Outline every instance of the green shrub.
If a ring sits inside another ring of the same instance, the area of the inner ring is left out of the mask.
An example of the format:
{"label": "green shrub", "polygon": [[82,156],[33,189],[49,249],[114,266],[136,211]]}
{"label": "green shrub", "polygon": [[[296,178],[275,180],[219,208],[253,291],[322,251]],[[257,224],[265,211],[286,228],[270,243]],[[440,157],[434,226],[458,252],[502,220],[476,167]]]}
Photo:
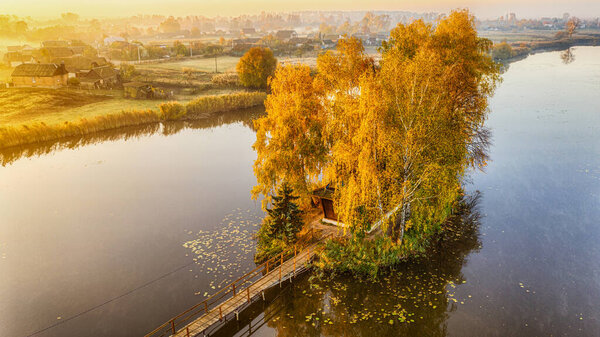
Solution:
{"label": "green shrub", "polygon": [[511,58],[515,56],[513,49],[505,40],[504,42],[497,44],[494,45],[492,51],[492,56],[494,60],[506,60]]}
{"label": "green shrub", "polygon": [[173,101],[169,102],[159,104],[160,118],[163,120],[175,120],[180,119],[186,115],[186,107],[178,102]]}
{"label": "green shrub", "polygon": [[375,279],[380,275],[383,270],[401,261],[406,255],[402,246],[394,245],[389,237],[379,236],[374,239],[361,238],[353,235],[350,239],[332,240],[327,243],[316,264],[321,273],[326,272],[332,274],[350,273],[359,276]]}
{"label": "green shrub", "polygon": [[218,86],[223,87],[230,87],[237,86],[239,83],[239,77],[237,73],[223,73],[225,74],[220,74],[214,75],[211,79],[211,83]]}

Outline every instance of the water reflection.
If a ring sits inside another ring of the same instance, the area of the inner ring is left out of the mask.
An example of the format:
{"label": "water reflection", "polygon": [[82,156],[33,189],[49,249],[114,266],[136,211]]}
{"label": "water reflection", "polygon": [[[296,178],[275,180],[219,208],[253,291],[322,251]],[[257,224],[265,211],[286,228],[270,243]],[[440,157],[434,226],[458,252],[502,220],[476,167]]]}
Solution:
{"label": "water reflection", "polygon": [[560,56],[564,64],[569,64],[575,61],[575,56],[573,52],[574,48],[569,48],[562,52],[561,52]]}
{"label": "water reflection", "polygon": [[281,336],[445,336],[448,330],[446,322],[450,312],[455,311],[458,306],[470,301],[470,297],[457,294],[456,290],[467,281],[461,272],[469,254],[480,249],[479,219],[481,215],[478,209],[480,194],[476,192],[473,196],[467,197],[458,214],[449,222],[447,230],[437,238],[426,258],[421,258],[398,266],[387,276],[378,282],[358,281],[350,276],[326,280],[310,280],[306,277],[290,286],[263,309],[251,308],[241,322],[232,322],[215,332],[214,336],[251,336],[262,323],[274,330],[273,335]]}
{"label": "water reflection", "polygon": [[202,119],[186,121],[179,121],[142,125],[122,128],[95,133],[83,136],[71,137],[51,141],[0,149],[0,165],[5,166],[9,165],[21,158],[26,158],[40,156],[50,154],[56,151],[67,149],[74,149],[85,146],[110,141],[124,141],[157,134],[162,134],[166,136],[175,134],[185,129],[206,129],[239,122],[248,127],[254,130],[253,121],[255,118],[264,112],[264,107],[247,109],[211,114]]}

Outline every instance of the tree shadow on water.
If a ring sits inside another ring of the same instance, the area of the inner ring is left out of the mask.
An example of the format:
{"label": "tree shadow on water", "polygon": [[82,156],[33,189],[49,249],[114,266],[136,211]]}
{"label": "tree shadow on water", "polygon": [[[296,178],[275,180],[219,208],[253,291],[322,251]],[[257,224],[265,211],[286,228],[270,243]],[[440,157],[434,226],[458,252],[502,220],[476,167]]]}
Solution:
{"label": "tree shadow on water", "polygon": [[574,51],[573,53],[574,48],[569,48],[565,50],[560,54],[561,59],[564,64],[569,64],[575,61],[575,56]]}
{"label": "tree shadow on water", "polygon": [[254,130],[253,120],[264,114],[264,107],[259,107],[211,114],[207,114],[205,118],[181,121],[173,121],[126,127],[110,130],[102,131],[81,136],[69,137],[55,140],[0,149],[0,166],[8,166],[21,158],[28,158],[51,154],[57,151],[68,149],[74,149],[104,142],[136,139],[160,133],[165,136],[174,135],[186,129],[208,129],[239,122],[251,129]]}

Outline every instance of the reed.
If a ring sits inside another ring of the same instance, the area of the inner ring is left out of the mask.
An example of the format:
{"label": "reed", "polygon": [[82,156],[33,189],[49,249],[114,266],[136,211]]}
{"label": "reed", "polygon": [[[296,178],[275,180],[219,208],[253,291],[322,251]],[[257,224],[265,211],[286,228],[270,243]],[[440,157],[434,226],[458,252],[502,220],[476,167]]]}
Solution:
{"label": "reed", "polygon": [[267,94],[263,92],[241,92],[225,95],[205,96],[197,98],[189,102],[186,106],[186,114],[192,119],[194,114],[199,114],[214,113],[247,108],[263,104]]}
{"label": "reed", "polygon": [[119,128],[124,126],[141,125],[160,121],[159,115],[150,109],[145,111],[124,111],[120,113],[99,116],[89,119],[83,118],[77,121],[71,122],[67,121],[61,124],[56,124],[50,125],[40,122],[18,126],[12,126],[0,128],[0,148],[4,148],[26,144],[46,141],[69,137],[80,136],[106,130]]}
{"label": "reed", "polygon": [[59,124],[47,124],[43,122],[37,122],[16,126],[10,126],[0,127],[0,149],[16,146],[55,140],[63,138],[81,136],[97,132],[131,126],[141,125],[166,121],[199,119],[206,118],[214,113],[224,112],[249,108],[263,104],[267,94],[260,92],[243,92],[225,95],[205,96],[194,99],[186,105],[176,102],[168,102],[160,104],[158,111],[150,110],[142,110],[124,111],[114,114],[102,115],[87,119],[83,118],[76,121],[69,121]]}

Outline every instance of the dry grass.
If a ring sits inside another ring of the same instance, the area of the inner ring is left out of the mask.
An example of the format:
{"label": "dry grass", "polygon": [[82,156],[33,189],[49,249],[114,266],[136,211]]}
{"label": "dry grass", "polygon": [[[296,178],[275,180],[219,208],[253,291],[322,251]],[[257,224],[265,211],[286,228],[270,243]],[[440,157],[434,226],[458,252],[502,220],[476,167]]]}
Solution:
{"label": "dry grass", "polygon": [[205,96],[197,98],[189,102],[186,106],[186,114],[192,119],[194,114],[201,114],[221,112],[237,109],[242,109],[256,106],[262,104],[266,98],[266,94],[263,92],[241,92],[227,95],[209,96]]}
{"label": "dry grass", "polygon": [[[190,68],[197,71],[212,73],[215,71],[215,58],[193,58],[195,59],[176,60],[167,62],[136,65],[136,68],[143,69],[155,69],[174,70],[181,71],[182,68]],[[234,71],[240,57],[228,56],[219,56],[217,59],[217,68],[218,72]]]}
{"label": "dry grass", "polygon": [[65,89],[58,90],[54,89],[32,88],[12,88],[0,90],[0,123],[3,125],[27,122],[36,117],[58,112],[72,108],[76,108],[90,104],[105,101],[111,99],[111,96],[101,95],[97,95]]}
{"label": "dry grass", "polygon": [[[106,130],[117,129],[122,127],[149,124],[169,120],[184,120],[204,118],[213,113],[223,112],[242,109],[262,105],[266,97],[266,93],[258,92],[243,92],[225,95],[205,96],[194,99],[185,105],[175,102],[166,103],[162,104],[160,109],[133,110],[117,113],[97,115],[87,118],[81,118],[55,123],[47,123],[43,121],[31,120],[27,123],[0,123],[0,148],[4,148],[33,143],[42,142],[64,138],[80,136]],[[10,111],[16,110],[19,103],[29,105],[40,104],[51,110],[50,103],[35,98],[33,103],[27,101],[22,97],[17,99],[6,97],[4,102],[12,103]],[[57,94],[51,101],[55,104],[70,104],[74,105],[81,104],[80,97],[75,97],[71,103],[65,102],[67,98]],[[31,109],[42,109],[37,107]]]}
{"label": "dry grass", "polygon": [[47,141],[57,139],[84,135],[106,130],[135,125],[140,125],[159,122],[160,118],[158,114],[150,109],[145,111],[124,111],[120,113],[101,116],[97,116],[91,119],[87,119],[83,118],[75,122],[65,122],[61,124],[48,125],[42,122],[16,127],[12,126],[0,128],[0,148],[3,148],[32,143]]}

